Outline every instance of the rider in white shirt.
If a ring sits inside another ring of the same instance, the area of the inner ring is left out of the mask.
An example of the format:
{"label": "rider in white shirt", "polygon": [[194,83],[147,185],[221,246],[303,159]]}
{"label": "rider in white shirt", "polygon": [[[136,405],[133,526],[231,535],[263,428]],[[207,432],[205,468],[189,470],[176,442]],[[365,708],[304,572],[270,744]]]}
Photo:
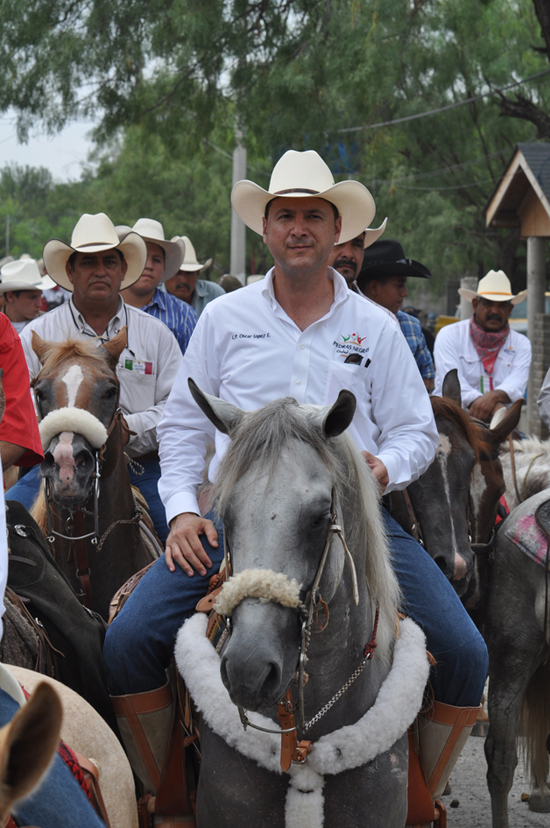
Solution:
{"label": "rider in white shirt", "polygon": [[531,359],[531,345],[527,337],[510,329],[508,321],[513,306],[526,298],[527,290],[513,296],[510,283],[503,271],[491,271],[480,281],[476,291],[461,288],[458,293],[472,301],[474,315],[469,319],[454,323],[442,328],[435,339],[434,358],[436,365],[435,395],[441,396],[443,380],[448,371],[456,367],[461,388],[462,404],[472,416],[488,422],[499,407],[508,406],[525,395]]}
{"label": "rider in white shirt", "polygon": [[[367,189],[354,180],[334,184],[331,172],[316,152],[288,152],[276,163],[268,192],[249,181],[237,182],[231,195],[234,208],[249,227],[262,234],[276,263],[264,280],[211,302],[200,317],[158,428],[162,470],[160,489],[171,528],[165,554],[142,579],[107,632],[104,652],[109,682],[124,739],[137,772],[147,754],[154,761],[155,717],[177,631],[205,591],[209,579],[222,559],[224,530],[215,512],[201,517],[195,493],[203,477],[205,444],[215,438],[216,453],[208,473],[213,479],[226,442],[191,398],[186,379],[191,376],[203,390],[246,409],[254,409],[278,397],[290,395],[304,404],[333,403],[343,386],[354,392],[358,405],[351,432],[383,490],[402,489],[429,467],[439,441],[430,402],[411,352],[397,324],[383,311],[348,289],[345,280],[327,264],[335,243],[357,237],[374,218],[374,203]],[[423,626],[438,664],[433,677],[436,697],[451,705],[478,705],[488,667],[485,645],[446,578],[425,551],[382,509],[393,561],[403,592],[406,611]],[[133,727],[139,711],[140,733]]]}

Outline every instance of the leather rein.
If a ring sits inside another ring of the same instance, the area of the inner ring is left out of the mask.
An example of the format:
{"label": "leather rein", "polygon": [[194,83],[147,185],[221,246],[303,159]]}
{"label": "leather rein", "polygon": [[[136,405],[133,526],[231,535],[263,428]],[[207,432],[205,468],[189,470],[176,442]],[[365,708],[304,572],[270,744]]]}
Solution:
{"label": "leather rein", "polygon": [[[90,494],[84,502],[75,509],[68,509],[69,515],[65,522],[65,529],[72,534],[66,534],[59,532],[53,528],[52,519],[52,509],[51,505],[54,501],[51,492],[51,483],[44,477],[45,500],[47,523],[47,541],[52,546],[57,538],[61,538],[70,542],[68,560],[73,553],[76,568],[75,573],[80,583],[82,590],[80,597],[83,603],[88,609],[93,610],[93,600],[91,584],[91,572],[86,541],[90,540],[91,544],[96,547],[99,553],[102,549],[105,541],[110,533],[117,525],[139,523],[143,514],[142,510],[134,498],[135,512],[133,517],[129,519],[122,519],[112,522],[100,538],[99,533],[99,505],[101,470],[101,465],[105,458],[105,453],[108,440],[113,430],[122,417],[121,409],[117,407],[107,431],[107,438],[104,444],[94,452],[95,458],[95,468],[92,478],[94,482],[93,491],[94,506],[93,513],[84,508],[84,504],[88,501]],[[94,520],[94,530],[88,533],[84,532],[84,516],[92,516]]]}
{"label": "leather rein", "polygon": [[[292,689],[288,687],[284,697],[277,704],[277,714],[280,725],[280,730],[264,728],[253,723],[249,718],[245,709],[237,706],[244,731],[249,727],[265,732],[281,735],[281,769],[286,772],[292,764],[304,764],[311,750],[312,740],[298,740],[297,735],[298,729],[303,732],[307,731],[327,713],[362,673],[367,663],[372,659],[377,645],[376,640],[379,618],[379,608],[377,606],[371,639],[363,648],[363,659],[356,669],[344,684],[310,721],[305,722],[304,688],[308,678],[305,668],[308,661],[307,653],[311,638],[313,621],[322,609],[326,619],[321,631],[327,628],[329,621],[329,610],[320,593],[319,587],[334,535],[340,539],[351,570],[354,604],[359,605],[359,592],[355,563],[347,545],[335,509],[335,494],[332,490],[331,515],[327,538],[313,584],[305,599],[299,608],[302,621],[299,666],[293,682],[298,685],[298,697],[296,705],[292,699]],[[231,572],[231,560],[227,540],[227,533],[224,526],[224,555],[226,572]],[[223,619],[230,635],[231,632],[231,618],[224,615]],[[295,724],[295,714],[298,714],[299,724]]]}

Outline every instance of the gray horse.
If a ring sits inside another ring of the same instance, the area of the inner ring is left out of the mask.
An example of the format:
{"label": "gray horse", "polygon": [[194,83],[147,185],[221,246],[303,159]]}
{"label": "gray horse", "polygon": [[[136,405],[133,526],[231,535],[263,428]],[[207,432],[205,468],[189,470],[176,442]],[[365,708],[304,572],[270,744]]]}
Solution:
{"label": "gray horse", "polygon": [[[197,824],[211,828],[281,828],[300,824],[344,828],[368,824],[370,828],[403,828],[406,819],[408,761],[406,728],[420,705],[428,668],[416,679],[410,678],[425,658],[422,642],[403,673],[399,673],[409,621],[402,622],[400,638],[395,642],[398,587],[390,565],[379,513],[377,486],[362,457],[344,432],[354,415],[355,397],[345,390],[331,408],[301,407],[291,398],[276,401],[251,414],[199,391],[190,381],[195,399],[216,427],[233,438],[218,473],[217,504],[224,521],[226,550],[233,574],[218,600],[219,611],[229,617],[231,633],[220,661],[208,640],[192,638],[193,625],[203,621],[197,616],[182,627],[176,648],[178,664],[201,712],[201,770],[197,801]],[[279,765],[280,736],[274,705],[292,688],[292,708],[301,738],[314,742],[309,756],[283,774]],[[203,682],[213,658],[218,689]],[[294,678],[304,664],[302,709]],[[373,659],[364,656],[374,636],[377,644]],[[248,726],[244,732],[236,707]],[[256,726],[278,733],[261,733]]]}
{"label": "gray horse", "polygon": [[532,811],[550,812],[550,791],[547,781],[549,769],[547,738],[550,731],[550,675],[549,648],[550,600],[548,562],[548,536],[539,527],[539,522],[548,529],[550,517],[548,489],[521,503],[505,520],[497,536],[486,612],[485,635],[490,657],[488,706],[489,710],[489,731],[485,746],[488,769],[487,779],[491,796],[494,828],[508,828],[508,796],[518,758],[516,743],[518,732],[525,736],[526,755],[533,785],[528,805]]}

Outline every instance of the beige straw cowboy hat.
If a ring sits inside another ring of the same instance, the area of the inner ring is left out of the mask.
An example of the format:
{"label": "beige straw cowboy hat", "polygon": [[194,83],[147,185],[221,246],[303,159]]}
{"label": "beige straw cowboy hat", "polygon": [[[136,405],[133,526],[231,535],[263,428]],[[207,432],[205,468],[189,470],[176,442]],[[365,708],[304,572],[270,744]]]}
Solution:
{"label": "beige straw cowboy hat", "polygon": [[364,249],[370,247],[385,231],[388,219],[386,217],[381,225],[377,228],[366,228],[364,231]]}
{"label": "beige straw cowboy hat", "polygon": [[146,246],[142,238],[136,233],[131,231],[124,234],[123,238],[119,238],[112,222],[104,212],[96,214],[83,214],[75,226],[72,235],[70,245],[56,238],[47,242],[43,251],[44,264],[47,272],[58,285],[72,292],[73,286],[66,273],[66,264],[71,255],[75,252],[88,253],[116,249],[120,250],[127,264],[126,274],[121,284],[121,290],[131,286],[140,276],[146,261]]}
{"label": "beige straw cowboy hat", "polygon": [[528,290],[524,290],[514,296],[511,291],[511,282],[502,270],[497,271],[491,270],[479,282],[477,289],[475,291],[464,288],[460,288],[458,291],[461,296],[471,301],[475,298],[482,298],[495,302],[510,302],[514,305],[518,304],[526,298]]}
{"label": "beige straw cowboy hat", "polygon": [[39,270],[36,261],[30,258],[10,262],[3,265],[0,271],[0,294],[4,294],[7,291],[17,291],[22,290],[29,291],[38,290],[43,291],[45,287]]}
{"label": "beige straw cowboy hat", "polygon": [[[134,232],[139,234],[146,242],[149,241],[159,246],[164,250],[165,256],[165,268],[161,281],[164,282],[176,274],[179,270],[185,251],[182,246],[173,240],[169,241],[165,239],[163,226],[159,221],[148,218],[140,218],[131,229]],[[117,228],[117,232],[121,229],[122,228]]]}
{"label": "beige straw cowboy hat", "polygon": [[289,150],[279,160],[273,169],[268,191],[249,180],[241,180],[234,185],[231,196],[232,206],[245,224],[259,234],[263,234],[262,220],[267,203],[277,196],[298,197],[317,196],[330,202],[336,207],[342,219],[342,229],[338,243],[343,243],[360,235],[370,224],[375,214],[375,205],[373,197],[365,186],[356,181],[343,181],[335,184],[331,171],[317,152],[310,150],[303,152]]}
{"label": "beige straw cowboy hat", "polygon": [[32,257],[28,254],[25,253],[20,256],[20,261],[30,260],[35,262],[38,268],[41,278],[41,285],[40,289],[45,290],[53,289],[57,287],[56,283],[50,278],[48,274],[42,274],[43,258],[37,261],[32,259]]}
{"label": "beige straw cowboy hat", "polygon": [[212,262],[212,258],[209,258],[204,264],[198,263],[194,247],[190,240],[187,236],[174,236],[170,241],[184,245],[184,257],[179,269],[182,271],[194,272],[202,270],[210,266]]}

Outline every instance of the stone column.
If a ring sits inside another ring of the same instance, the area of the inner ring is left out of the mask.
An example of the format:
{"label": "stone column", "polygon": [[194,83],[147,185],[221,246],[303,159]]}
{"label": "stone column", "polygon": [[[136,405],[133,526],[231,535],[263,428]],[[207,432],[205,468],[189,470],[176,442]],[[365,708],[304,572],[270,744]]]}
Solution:
{"label": "stone column", "polygon": [[[545,239],[541,237],[528,237],[527,242],[527,314],[528,336],[534,346],[535,322],[537,315],[544,315],[545,307],[545,287],[546,283],[545,264]],[[536,399],[540,389],[540,384],[536,387],[535,376],[539,378],[541,371],[543,378],[546,371],[542,360],[544,355],[538,349],[536,355],[533,349],[533,355],[529,380],[527,398],[527,430],[530,435],[540,430],[540,421],[536,403]]]}

